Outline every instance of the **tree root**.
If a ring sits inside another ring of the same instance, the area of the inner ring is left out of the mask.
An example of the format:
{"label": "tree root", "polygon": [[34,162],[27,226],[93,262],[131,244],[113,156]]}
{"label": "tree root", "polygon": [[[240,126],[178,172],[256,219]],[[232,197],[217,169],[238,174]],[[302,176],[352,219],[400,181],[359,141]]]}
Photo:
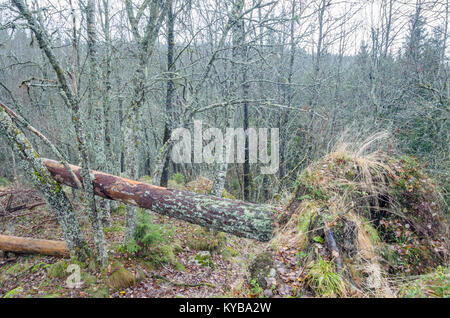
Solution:
{"label": "tree root", "polygon": [[195,284],[191,284],[180,282],[176,282],[169,279],[163,276],[157,274],[153,274],[152,272],[151,277],[153,278],[162,280],[176,286],[193,287],[205,286],[214,288],[216,286],[210,283],[204,282],[199,283]]}

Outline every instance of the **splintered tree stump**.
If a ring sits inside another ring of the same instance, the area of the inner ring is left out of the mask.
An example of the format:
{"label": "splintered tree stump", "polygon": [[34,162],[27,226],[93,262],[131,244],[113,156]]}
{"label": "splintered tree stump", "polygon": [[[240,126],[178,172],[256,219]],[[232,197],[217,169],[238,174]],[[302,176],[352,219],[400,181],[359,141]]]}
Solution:
{"label": "splintered tree stump", "polygon": [[[190,192],[160,187],[132,180],[97,171],[92,171],[94,190],[97,195],[107,199],[114,200],[144,208],[163,215],[180,219],[206,227],[238,236],[263,241],[268,241],[273,237],[275,208],[271,206],[251,203],[237,200],[233,200]],[[76,188],[75,182],[65,167],[59,162],[48,159],[43,159],[44,164],[55,179],[60,183]],[[81,180],[81,167],[70,165],[75,175]]]}
{"label": "splintered tree stump", "polygon": [[27,238],[12,236],[0,235],[0,250],[11,252],[22,253],[37,253],[47,255],[61,256],[65,257],[69,256],[69,251],[64,241],[59,241]]}

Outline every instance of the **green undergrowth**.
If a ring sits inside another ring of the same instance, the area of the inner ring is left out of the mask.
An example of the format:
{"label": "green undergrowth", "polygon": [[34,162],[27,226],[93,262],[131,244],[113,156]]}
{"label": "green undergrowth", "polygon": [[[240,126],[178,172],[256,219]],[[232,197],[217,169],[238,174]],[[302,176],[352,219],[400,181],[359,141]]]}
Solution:
{"label": "green undergrowth", "polygon": [[433,297],[442,298],[450,298],[450,268],[448,267],[438,266],[436,270],[428,274],[421,275],[410,280],[406,282],[400,283],[398,287],[398,297],[417,298]]}
{"label": "green undergrowth", "polygon": [[0,177],[0,187],[5,187],[9,185],[10,183],[10,181],[5,177]]}
{"label": "green undergrowth", "polygon": [[149,268],[157,268],[164,264],[176,264],[175,251],[176,245],[174,244],[172,239],[173,235],[173,228],[165,224],[154,224],[153,216],[141,209],[138,209],[137,224],[134,239],[129,241],[126,245],[122,247],[121,251],[144,262]]}

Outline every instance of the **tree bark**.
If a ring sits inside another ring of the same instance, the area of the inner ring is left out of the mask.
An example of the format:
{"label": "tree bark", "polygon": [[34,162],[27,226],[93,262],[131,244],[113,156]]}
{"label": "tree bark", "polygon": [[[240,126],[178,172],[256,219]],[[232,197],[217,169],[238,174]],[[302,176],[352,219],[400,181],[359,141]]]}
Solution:
{"label": "tree bark", "polygon": [[[226,199],[218,197],[198,194],[192,192],[169,189],[132,180],[97,171],[91,171],[95,193],[104,198],[114,200],[151,210],[156,213],[172,217],[227,233],[260,241],[268,241],[273,237],[275,208],[267,205],[260,205],[242,201]],[[64,166],[56,161],[48,159],[43,159],[48,170],[56,180],[71,187],[76,185]],[[71,165],[73,171],[77,177],[81,178],[80,167]]]}
{"label": "tree bark", "polygon": [[[20,164],[35,187],[41,194],[51,208],[57,218],[69,248],[76,256],[82,259],[89,253],[86,241],[80,227],[71,203],[59,184],[55,179],[51,177],[42,160],[29,141],[23,133],[15,124],[4,108],[0,107],[0,135],[4,136],[19,159]],[[72,177],[72,175],[63,164],[59,163],[73,182],[73,186],[77,188],[77,183]]]}
{"label": "tree bark", "polygon": [[60,241],[48,240],[27,238],[12,236],[0,235],[0,250],[13,252],[24,253],[38,253],[46,255],[62,256],[67,257],[70,255],[65,241]]}

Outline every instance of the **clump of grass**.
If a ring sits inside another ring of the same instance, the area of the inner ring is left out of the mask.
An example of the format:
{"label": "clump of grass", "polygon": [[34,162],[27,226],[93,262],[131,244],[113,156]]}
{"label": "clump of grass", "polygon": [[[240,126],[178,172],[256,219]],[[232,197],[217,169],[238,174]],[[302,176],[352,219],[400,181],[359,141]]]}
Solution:
{"label": "clump of grass", "polygon": [[224,260],[227,261],[233,258],[234,257],[239,255],[239,252],[230,246],[224,248],[221,254]]}
{"label": "clump of grass", "polygon": [[341,276],[335,271],[335,266],[333,262],[319,258],[310,265],[306,279],[310,287],[314,289],[316,295],[323,297],[341,297],[346,295],[345,285],[343,280]]}
{"label": "clump of grass", "polygon": [[68,274],[66,271],[68,267],[68,263],[66,261],[62,260],[59,261],[53,264],[48,267],[48,276],[52,278],[65,278]]}

